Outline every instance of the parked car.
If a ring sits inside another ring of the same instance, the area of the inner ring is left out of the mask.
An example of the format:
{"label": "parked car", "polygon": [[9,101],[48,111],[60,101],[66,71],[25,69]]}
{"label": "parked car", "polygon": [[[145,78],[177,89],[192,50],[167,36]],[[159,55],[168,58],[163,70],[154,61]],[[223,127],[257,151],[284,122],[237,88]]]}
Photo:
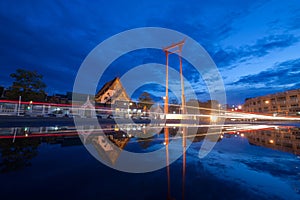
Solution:
{"label": "parked car", "polygon": [[148,116],[141,116],[140,119],[145,120],[150,120],[150,117]]}
{"label": "parked car", "polygon": [[67,114],[66,118],[67,117],[73,118],[71,117],[81,118],[81,115],[72,113],[68,113],[70,114]]}
{"label": "parked car", "polygon": [[102,119],[106,118],[109,118],[110,115],[108,114],[98,114],[97,112],[96,116],[101,119],[104,118]]}
{"label": "parked car", "polygon": [[50,113],[46,114],[44,114],[43,117],[56,117],[56,114]]}

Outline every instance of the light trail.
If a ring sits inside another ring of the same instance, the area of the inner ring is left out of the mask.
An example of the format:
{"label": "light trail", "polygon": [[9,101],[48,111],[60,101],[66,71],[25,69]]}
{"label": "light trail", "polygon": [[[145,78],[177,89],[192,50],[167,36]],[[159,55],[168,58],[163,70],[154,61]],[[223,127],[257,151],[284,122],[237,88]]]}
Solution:
{"label": "light trail", "polygon": [[[185,127],[189,128],[193,127],[202,128],[214,128],[222,127],[222,132],[218,131],[209,133],[193,134],[188,134],[187,138],[188,137],[193,137],[201,135],[202,136],[220,134],[226,132],[236,132],[249,131],[267,129],[274,128],[278,128],[278,126],[263,125],[241,124],[216,125],[202,125],[180,124],[172,124],[160,125],[148,127],[141,127],[141,131],[134,128],[131,123],[127,125],[111,128],[106,128],[94,129],[90,132],[84,132],[88,130],[84,129],[74,130],[75,129],[65,130],[60,130],[56,132],[51,133],[47,132],[24,132],[24,135],[0,135],[0,139],[24,138],[43,137],[58,137],[73,136],[86,135],[84,136],[93,135],[106,134],[110,133],[119,132],[130,133],[134,137],[139,138],[134,133],[134,132],[138,133],[142,132],[142,129],[147,129],[149,132],[152,129],[156,130],[158,128],[166,128]],[[172,139],[180,138],[183,136],[178,136],[176,137],[172,137]],[[131,129],[127,128],[131,126]],[[161,134],[158,131],[157,134]]]}

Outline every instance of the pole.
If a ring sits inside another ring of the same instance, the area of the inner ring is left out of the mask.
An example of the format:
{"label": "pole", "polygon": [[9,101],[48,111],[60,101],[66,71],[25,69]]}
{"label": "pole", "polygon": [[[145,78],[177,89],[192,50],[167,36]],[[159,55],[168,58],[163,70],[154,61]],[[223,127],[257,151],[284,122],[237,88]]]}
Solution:
{"label": "pole", "polygon": [[21,115],[20,114],[20,110],[21,102],[21,96],[19,96],[18,107],[17,116]]}
{"label": "pole", "polygon": [[181,90],[182,96],[181,94],[182,109],[182,113],[180,114],[186,114],[185,107],[185,102],[184,87],[183,73],[182,70],[182,56],[181,58],[182,45],[180,45],[179,48],[179,52],[178,57],[179,55],[180,68],[180,72],[181,86]]}
{"label": "pole", "polygon": [[166,93],[165,97],[164,112],[166,116],[168,112],[168,55],[169,55],[168,51],[165,51],[166,55]]}

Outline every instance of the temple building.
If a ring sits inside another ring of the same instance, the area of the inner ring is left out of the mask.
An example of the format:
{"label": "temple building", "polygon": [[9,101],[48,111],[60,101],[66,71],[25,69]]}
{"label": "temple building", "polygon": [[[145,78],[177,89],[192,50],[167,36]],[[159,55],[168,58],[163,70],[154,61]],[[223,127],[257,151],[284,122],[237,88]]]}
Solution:
{"label": "temple building", "polygon": [[117,77],[112,80],[104,84],[104,85],[95,96],[95,103],[99,105],[104,105],[110,107],[113,112],[114,117],[125,117],[129,118],[130,112],[131,111],[129,111],[133,104],[121,82],[119,77]]}
{"label": "temple building", "polygon": [[291,90],[283,92],[252,98],[250,98],[246,99],[245,103],[243,106],[243,111],[248,112],[261,113],[272,114],[293,115],[300,115],[300,108],[299,104],[300,96],[300,89],[295,89],[297,90]]}
{"label": "temple building", "polygon": [[116,104],[118,100],[119,101],[129,102],[130,100],[129,96],[127,95],[126,91],[123,86],[121,82],[119,77],[117,77],[112,80],[106,83],[99,91],[96,95],[95,98],[95,102],[103,104]]}

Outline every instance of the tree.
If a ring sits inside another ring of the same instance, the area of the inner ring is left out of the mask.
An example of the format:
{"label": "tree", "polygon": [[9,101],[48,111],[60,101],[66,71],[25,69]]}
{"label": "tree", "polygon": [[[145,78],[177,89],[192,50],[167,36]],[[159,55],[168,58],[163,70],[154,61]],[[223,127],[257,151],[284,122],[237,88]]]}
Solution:
{"label": "tree", "polygon": [[0,86],[0,98],[1,98],[4,91],[4,87]]}
{"label": "tree", "polygon": [[11,100],[16,100],[21,96],[23,101],[45,101],[46,95],[45,91],[43,90],[46,88],[46,84],[42,81],[43,76],[39,74],[35,71],[30,71],[22,69],[17,69],[15,73],[10,74],[10,77],[14,78],[15,80],[12,85],[8,90],[6,94],[7,98]]}
{"label": "tree", "polygon": [[138,101],[138,106],[143,109],[145,108],[149,110],[150,108],[154,103],[154,102],[151,96],[148,92],[144,92],[139,96]]}
{"label": "tree", "polygon": [[180,107],[179,103],[177,99],[171,99],[169,105],[169,113],[177,113],[178,115],[180,108]]}

